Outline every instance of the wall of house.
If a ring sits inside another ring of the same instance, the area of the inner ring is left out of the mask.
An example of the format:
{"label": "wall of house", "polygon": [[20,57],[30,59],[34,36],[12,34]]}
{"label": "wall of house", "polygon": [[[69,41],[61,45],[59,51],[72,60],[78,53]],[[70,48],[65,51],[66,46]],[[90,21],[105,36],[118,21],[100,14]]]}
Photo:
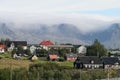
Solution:
{"label": "wall of house", "polygon": [[104,65],[100,64],[84,64],[84,68],[89,69],[98,69],[102,67]]}
{"label": "wall of house", "polygon": [[0,53],[4,53],[5,52],[4,49],[0,49]]}

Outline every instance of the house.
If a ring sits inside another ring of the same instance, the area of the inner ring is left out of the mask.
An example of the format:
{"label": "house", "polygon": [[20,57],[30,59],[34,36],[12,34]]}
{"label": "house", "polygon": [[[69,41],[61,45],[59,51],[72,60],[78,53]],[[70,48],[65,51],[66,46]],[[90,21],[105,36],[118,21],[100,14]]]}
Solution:
{"label": "house", "polygon": [[84,57],[79,57],[75,60],[74,64],[74,68],[79,69],[84,69],[82,68],[89,69],[94,69],[103,68],[103,64],[100,58],[96,56],[82,56]]}
{"label": "house", "polygon": [[77,54],[69,53],[71,54],[67,54],[66,53],[65,60],[70,61],[75,61],[77,58]]}
{"label": "house", "polygon": [[112,52],[109,52],[109,55],[107,56],[112,57],[116,57],[120,58],[120,51],[116,51]]}
{"label": "house", "polygon": [[55,44],[57,45],[48,45],[48,48],[51,49],[51,48],[54,49],[67,49],[70,53],[71,51],[71,50],[73,47],[73,45],[60,44]]}
{"label": "house", "polygon": [[81,46],[77,48],[77,53],[85,55],[87,51],[87,48],[85,46]]}
{"label": "house", "polygon": [[21,55],[19,55],[15,53],[13,56],[14,59],[21,59]]}
{"label": "house", "polygon": [[49,50],[48,46],[50,45],[54,45],[53,42],[49,41],[51,40],[46,41],[48,40],[43,40],[40,44],[41,47],[46,50]]}
{"label": "house", "polygon": [[30,47],[30,51],[33,55],[34,54],[37,48],[37,47],[33,45],[31,46]]}
{"label": "house", "polygon": [[5,45],[4,44],[0,44],[0,53],[4,53],[5,51]]}
{"label": "house", "polygon": [[27,48],[27,41],[6,41],[4,42],[8,50],[8,51],[12,51],[13,49],[19,47],[17,46],[22,46],[22,47],[25,51]]}
{"label": "house", "polygon": [[102,61],[104,65],[105,70],[106,69],[110,68],[115,69],[120,69],[120,62],[119,58],[115,57],[104,57],[103,56]]}
{"label": "house", "polygon": [[58,60],[59,58],[58,54],[54,54],[50,53],[49,55],[48,53],[47,59],[50,60]]}

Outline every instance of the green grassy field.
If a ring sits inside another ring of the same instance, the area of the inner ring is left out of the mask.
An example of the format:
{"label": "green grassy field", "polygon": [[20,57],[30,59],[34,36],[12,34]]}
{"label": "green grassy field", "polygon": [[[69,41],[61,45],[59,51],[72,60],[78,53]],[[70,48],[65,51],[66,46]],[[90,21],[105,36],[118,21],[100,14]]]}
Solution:
{"label": "green grassy field", "polygon": [[73,62],[67,61],[62,62],[54,61],[43,61],[39,60],[35,61],[26,60],[22,60],[8,59],[1,59],[0,62],[0,69],[5,68],[10,68],[8,67],[12,66],[12,68],[27,68],[28,69],[30,64],[34,64],[39,63],[43,64],[49,62],[51,62],[59,64],[61,66],[73,67]]}
{"label": "green grassy field", "polygon": [[32,62],[28,60],[21,60],[7,59],[1,59],[0,62],[0,68],[10,68],[8,67],[12,66],[12,68],[29,68],[29,65],[33,63]]}
{"label": "green grassy field", "polygon": [[44,64],[48,62],[51,62],[59,64],[61,66],[73,67],[73,62],[69,61],[60,62],[56,61],[52,61],[42,60],[38,59],[40,60],[33,61],[25,59],[20,60],[12,59],[10,54],[8,53],[4,53],[6,54],[0,54],[0,69],[7,68],[9,68],[11,65],[13,69],[16,68],[27,68],[28,69],[30,64],[34,64],[39,63]]}
{"label": "green grassy field", "polygon": [[0,69],[7,68],[9,68],[11,65],[13,69],[16,68],[24,68],[28,69],[30,64],[35,64],[39,63],[37,64],[41,63],[42,64],[52,62],[52,63],[56,63],[61,66],[73,67],[73,62],[71,61],[66,61],[62,62],[54,61],[40,60],[40,59],[35,61],[27,60],[27,57],[25,60],[25,58],[21,60],[12,59],[11,54],[9,53],[3,53],[5,54],[0,54]]}

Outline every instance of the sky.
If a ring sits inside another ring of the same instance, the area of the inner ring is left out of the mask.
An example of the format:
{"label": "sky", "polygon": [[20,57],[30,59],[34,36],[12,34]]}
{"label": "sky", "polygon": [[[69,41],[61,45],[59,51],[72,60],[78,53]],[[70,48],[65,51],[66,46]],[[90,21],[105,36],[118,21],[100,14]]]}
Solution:
{"label": "sky", "polygon": [[67,23],[73,24],[77,26],[82,30],[87,32],[88,31],[97,29],[101,28],[99,27],[104,25],[101,24],[103,24],[116,21],[120,22],[120,0],[0,0],[0,20],[11,21],[12,23],[12,21],[17,24],[28,23],[37,23],[50,24]]}

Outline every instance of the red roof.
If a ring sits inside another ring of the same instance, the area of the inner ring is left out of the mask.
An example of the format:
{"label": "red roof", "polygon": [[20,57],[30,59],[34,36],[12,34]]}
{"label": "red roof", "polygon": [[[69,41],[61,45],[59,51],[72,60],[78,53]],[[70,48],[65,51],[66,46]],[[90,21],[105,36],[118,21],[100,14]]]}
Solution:
{"label": "red roof", "polygon": [[55,45],[50,41],[48,41],[44,40],[39,44],[42,45]]}
{"label": "red roof", "polygon": [[0,44],[0,49],[4,49],[5,47],[6,46],[2,44],[1,46]]}

